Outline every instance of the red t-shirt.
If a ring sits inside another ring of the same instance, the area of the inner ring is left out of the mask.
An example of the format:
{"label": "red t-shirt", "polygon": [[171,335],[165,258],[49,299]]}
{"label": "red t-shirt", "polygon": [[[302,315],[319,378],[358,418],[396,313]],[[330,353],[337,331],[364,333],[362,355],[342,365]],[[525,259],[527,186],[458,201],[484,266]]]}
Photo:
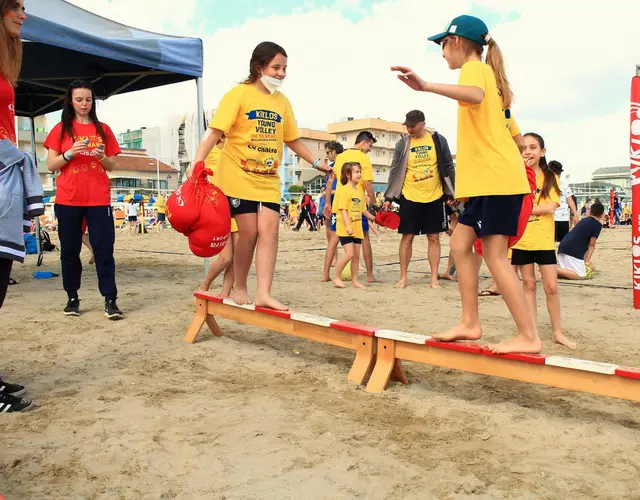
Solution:
{"label": "red t-shirt", "polygon": [[17,144],[16,138],[15,121],[15,90],[9,81],[0,74],[0,140],[9,139],[15,144]]}
{"label": "red t-shirt", "polygon": [[[109,177],[98,159],[89,153],[104,143],[106,157],[115,156],[121,152],[119,145],[111,129],[106,124],[101,123],[106,138],[105,142],[97,132],[94,124],[83,124],[73,121],[73,131],[76,141],[89,140],[86,151],[75,156],[61,169],[61,173],[56,182],[56,203],[65,205],[78,206],[103,206],[111,204],[110,187]],[[59,153],[67,152],[73,145],[74,140],[66,134],[61,142],[62,123],[58,123],[51,131],[45,141],[44,146]]]}

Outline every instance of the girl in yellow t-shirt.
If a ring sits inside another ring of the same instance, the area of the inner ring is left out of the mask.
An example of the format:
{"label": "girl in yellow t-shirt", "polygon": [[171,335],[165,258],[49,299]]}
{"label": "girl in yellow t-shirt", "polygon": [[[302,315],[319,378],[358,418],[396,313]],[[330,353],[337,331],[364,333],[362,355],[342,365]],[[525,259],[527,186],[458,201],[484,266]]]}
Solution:
{"label": "girl in yellow t-shirt", "polygon": [[[203,282],[199,288],[205,291],[209,290],[214,280],[224,271],[222,292],[217,296],[228,298],[231,294],[234,280],[233,263],[234,248],[237,244],[238,234],[238,228],[235,220],[232,216],[231,221],[231,237],[228,239],[224,249],[211,264]],[[226,138],[223,133],[216,146],[210,151],[205,160],[205,166],[213,171],[214,176],[209,179],[216,183],[216,175],[218,163],[224,144]]]}
{"label": "girl in yellow t-shirt", "polygon": [[569,341],[562,332],[557,273],[557,262],[555,248],[555,233],[554,212],[560,205],[560,190],[557,176],[548,167],[544,140],[540,135],[533,133],[524,134],[525,148],[523,155],[526,162],[536,173],[536,194],[533,209],[524,233],[518,243],[512,249],[511,265],[518,266],[521,273],[524,292],[531,312],[535,321],[537,308],[536,299],[536,278],[534,264],[537,264],[540,271],[553,333],[553,341],[571,348],[575,348],[575,343]]}
{"label": "girl in yellow t-shirt", "polygon": [[223,97],[195,154],[195,162],[203,161],[224,132],[227,138],[216,172],[216,184],[229,198],[232,214],[238,226],[238,238],[234,250],[234,301],[238,304],[248,304],[252,302],[247,289],[247,279],[255,251],[256,257],[257,290],[254,305],[281,310],[289,309],[271,296],[271,290],[277,255],[280,205],[280,181],[278,171],[284,154],[284,145],[323,173],[330,169],[322,163],[320,158],[316,159],[300,139],[292,107],[287,98],[278,91],[286,76],[287,54],[282,47],[272,42],[262,42],[254,49],[249,65],[249,76],[244,82],[234,87]]}
{"label": "girl in yellow t-shirt", "polygon": [[[432,336],[440,341],[473,340],[481,339],[482,331],[478,313],[478,268],[471,250],[475,239],[480,238],[485,260],[516,323],[517,336],[491,348],[494,353],[522,352],[527,353],[539,353],[542,347],[535,323],[528,309],[524,293],[517,277],[507,258],[508,236],[517,236],[519,218],[524,195],[530,191],[521,154],[505,122],[510,116],[512,92],[505,74],[502,54],[484,22],[476,17],[465,15],[454,18],[445,31],[428,39],[442,46],[443,56],[452,70],[461,69],[458,85],[427,83],[407,67],[395,66],[390,69],[400,72],[398,78],[414,90],[434,93],[458,101],[458,140],[456,186],[456,198],[467,201],[450,242],[457,271],[462,304],[462,320],[446,334]],[[488,46],[485,63],[482,58],[484,46]]]}
{"label": "girl in yellow t-shirt", "polygon": [[[375,218],[367,209],[366,201],[358,187],[362,175],[361,166],[358,162],[344,162],[341,171],[340,183],[345,187],[336,191],[333,207],[336,211],[336,234],[345,250],[343,257],[338,261],[333,282],[338,289],[347,287],[341,279],[342,272],[348,263],[351,262],[352,285],[357,288],[366,288],[358,280],[359,260],[360,250],[364,234],[362,222],[362,216],[375,223]],[[373,224],[369,227],[379,236],[377,228]]]}
{"label": "girl in yellow t-shirt", "polygon": [[291,227],[295,227],[298,222],[299,214],[298,205],[296,200],[292,199],[290,202],[288,209],[288,216],[287,225]]}

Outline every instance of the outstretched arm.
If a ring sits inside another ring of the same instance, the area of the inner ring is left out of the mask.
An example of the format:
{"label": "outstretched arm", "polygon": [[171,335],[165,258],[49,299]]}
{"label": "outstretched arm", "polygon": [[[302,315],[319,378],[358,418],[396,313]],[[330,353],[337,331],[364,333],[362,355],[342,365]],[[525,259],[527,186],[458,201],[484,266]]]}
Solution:
{"label": "outstretched arm", "polygon": [[300,157],[312,165],[317,164],[314,168],[321,172],[326,173],[331,172],[331,167],[321,161],[313,155],[300,138],[290,141],[286,141],[285,144]]}
{"label": "outstretched arm", "polygon": [[455,100],[473,105],[482,103],[484,96],[484,91],[478,87],[472,86],[466,86],[451,84],[447,84],[427,83],[409,68],[402,66],[392,66],[391,70],[400,73],[397,78],[414,90],[428,92],[443,96]]}

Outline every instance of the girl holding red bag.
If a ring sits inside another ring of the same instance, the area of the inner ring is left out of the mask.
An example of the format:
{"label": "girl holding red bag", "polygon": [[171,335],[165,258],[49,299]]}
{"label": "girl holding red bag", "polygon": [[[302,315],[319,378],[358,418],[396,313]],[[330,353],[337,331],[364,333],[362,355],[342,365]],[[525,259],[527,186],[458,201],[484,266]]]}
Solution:
{"label": "girl holding red bag", "polygon": [[261,42],[253,51],[249,67],[249,75],[245,81],[231,89],[222,99],[195,156],[195,163],[202,162],[224,133],[227,140],[221,153],[214,181],[229,199],[232,214],[238,226],[237,245],[234,249],[234,301],[239,304],[247,304],[252,302],[247,289],[247,279],[255,250],[256,256],[257,291],[254,305],[281,310],[289,309],[271,296],[271,290],[277,255],[280,205],[280,183],[278,169],[282,160],[284,145],[321,172],[328,172],[330,168],[313,155],[300,139],[292,107],[287,98],[278,91],[286,76],[287,54],[282,47],[272,42]]}

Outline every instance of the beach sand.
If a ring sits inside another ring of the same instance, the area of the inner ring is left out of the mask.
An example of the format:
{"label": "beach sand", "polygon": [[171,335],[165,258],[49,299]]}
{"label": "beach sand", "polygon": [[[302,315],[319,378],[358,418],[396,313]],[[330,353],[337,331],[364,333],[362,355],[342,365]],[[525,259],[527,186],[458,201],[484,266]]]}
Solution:
{"label": "beach sand", "polygon": [[[382,499],[543,498],[640,498],[640,404],[409,363],[404,363],[410,386],[392,383],[384,394],[369,394],[347,381],[352,352],[223,320],[219,322],[226,336],[214,339],[204,328],[195,346],[182,341],[193,314],[193,294],[203,273],[203,260],[190,255],[186,238],[173,232],[133,236],[118,231],[116,246],[118,301],[127,318],[117,323],[105,320],[94,269],[83,249],[84,275],[80,318],[65,318],[62,313],[66,300],[61,277],[37,281],[30,276],[36,270],[59,272],[59,253],[46,253],[43,266],[36,269],[33,255],[12,274],[20,284],[12,287],[1,313],[2,356],[0,372],[5,379],[25,384],[38,407],[29,413],[0,415],[0,491],[8,500],[52,498],[79,499]],[[283,230],[273,294],[295,310],[428,335],[446,329],[458,319],[460,308],[457,284],[443,281],[441,290],[430,290],[427,280],[426,239],[416,239],[408,289],[396,291],[398,235],[388,230],[373,244],[378,283],[366,290],[339,290],[319,281],[326,234]],[[594,285],[631,286],[630,231],[623,228],[603,231],[593,260],[600,274],[582,286],[564,284],[560,287],[564,329],[579,346],[573,353],[553,344],[541,286],[538,291],[538,319],[545,352],[640,367],[640,313],[633,311],[630,289],[599,288]],[[482,298],[480,304],[486,343],[507,339],[515,330],[501,298]],[[443,256],[448,254],[448,237],[443,237]],[[252,269],[249,290],[255,290],[255,275]]]}

